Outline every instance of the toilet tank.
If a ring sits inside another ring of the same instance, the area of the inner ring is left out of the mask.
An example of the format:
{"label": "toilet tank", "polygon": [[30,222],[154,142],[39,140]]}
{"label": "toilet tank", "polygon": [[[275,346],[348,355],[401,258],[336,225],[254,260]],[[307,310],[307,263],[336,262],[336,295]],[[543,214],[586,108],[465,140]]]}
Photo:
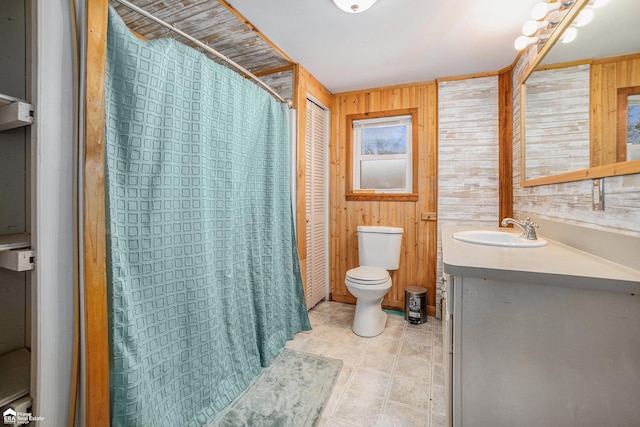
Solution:
{"label": "toilet tank", "polygon": [[389,270],[398,270],[399,264],[403,229],[398,227],[374,226],[357,226],[359,260],[360,266],[367,266],[380,267]]}

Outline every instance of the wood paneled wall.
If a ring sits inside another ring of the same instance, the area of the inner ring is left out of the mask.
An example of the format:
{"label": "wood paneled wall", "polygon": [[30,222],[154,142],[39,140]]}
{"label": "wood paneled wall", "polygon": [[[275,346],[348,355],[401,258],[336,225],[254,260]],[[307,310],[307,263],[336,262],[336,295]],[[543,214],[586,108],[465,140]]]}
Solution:
{"label": "wood paneled wall", "polygon": [[[356,227],[362,225],[398,226],[404,229],[399,270],[390,273],[393,284],[383,303],[384,307],[404,310],[404,289],[409,286],[421,286],[428,290],[428,311],[432,316],[435,312],[437,229],[435,218],[437,207],[437,87],[434,81],[383,88],[336,94],[332,114],[330,149],[330,236],[329,241],[331,296],[333,300],[352,303],[356,301],[344,285],[346,270],[359,266]],[[418,108],[418,150],[414,155],[418,155],[418,201],[346,201],[346,161],[347,115],[410,108]]]}
{"label": "wood paneled wall", "polygon": [[640,86],[640,54],[635,54],[622,57],[605,59],[601,61],[594,61],[591,67],[591,81],[590,108],[592,113],[591,122],[591,166],[597,166],[618,162],[615,140],[616,140],[618,111],[617,104],[617,92],[620,88]]}

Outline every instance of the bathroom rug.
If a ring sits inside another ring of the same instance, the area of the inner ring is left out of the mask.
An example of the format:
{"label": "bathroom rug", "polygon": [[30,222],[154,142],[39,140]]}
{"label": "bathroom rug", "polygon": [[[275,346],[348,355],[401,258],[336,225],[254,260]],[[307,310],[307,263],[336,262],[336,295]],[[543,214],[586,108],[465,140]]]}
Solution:
{"label": "bathroom rug", "polygon": [[258,376],[251,386],[212,422],[207,427],[309,427],[316,426],[342,368],[342,361],[297,351],[286,349]]}

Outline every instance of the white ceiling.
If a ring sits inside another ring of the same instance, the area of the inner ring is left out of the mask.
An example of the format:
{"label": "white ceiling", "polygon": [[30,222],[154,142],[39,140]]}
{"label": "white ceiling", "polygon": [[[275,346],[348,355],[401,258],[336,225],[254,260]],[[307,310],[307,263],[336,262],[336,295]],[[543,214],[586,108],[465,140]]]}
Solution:
{"label": "white ceiling", "polygon": [[433,80],[437,78],[496,71],[510,65],[518,54],[512,45],[521,32],[522,25],[529,17],[532,6],[540,0],[379,0],[370,10],[357,14],[348,14],[337,8],[331,0],[227,0],[267,37],[295,61],[303,66],[333,93],[414,82]]}

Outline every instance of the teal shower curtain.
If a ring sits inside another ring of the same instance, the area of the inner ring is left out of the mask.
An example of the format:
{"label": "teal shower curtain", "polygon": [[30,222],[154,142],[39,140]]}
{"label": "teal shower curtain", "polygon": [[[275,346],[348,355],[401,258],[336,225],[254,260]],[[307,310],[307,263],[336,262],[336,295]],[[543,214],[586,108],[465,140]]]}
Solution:
{"label": "teal shower curtain", "polygon": [[110,235],[110,281],[112,425],[119,426],[200,426],[212,420],[221,410],[242,393],[296,332],[311,329],[306,310],[293,231],[290,192],[288,109],[250,81],[192,49],[172,40],[141,41],[131,34],[112,7],[109,12],[106,97],[106,129],[108,228]]}

